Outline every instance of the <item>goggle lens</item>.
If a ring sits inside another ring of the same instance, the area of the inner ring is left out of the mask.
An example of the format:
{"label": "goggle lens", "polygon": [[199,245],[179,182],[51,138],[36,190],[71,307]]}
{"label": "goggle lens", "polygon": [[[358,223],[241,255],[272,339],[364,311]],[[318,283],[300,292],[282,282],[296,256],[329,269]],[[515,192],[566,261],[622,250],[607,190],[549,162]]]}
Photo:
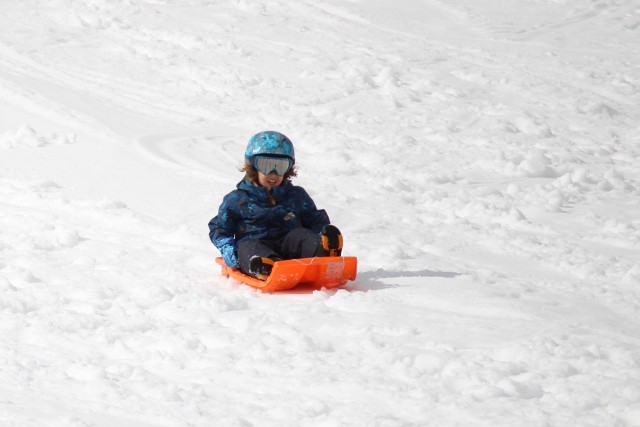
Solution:
{"label": "goggle lens", "polygon": [[290,169],[291,165],[291,159],[284,157],[273,157],[257,156],[254,161],[254,167],[259,171],[265,175],[269,175],[270,173],[275,172],[279,176],[283,176]]}

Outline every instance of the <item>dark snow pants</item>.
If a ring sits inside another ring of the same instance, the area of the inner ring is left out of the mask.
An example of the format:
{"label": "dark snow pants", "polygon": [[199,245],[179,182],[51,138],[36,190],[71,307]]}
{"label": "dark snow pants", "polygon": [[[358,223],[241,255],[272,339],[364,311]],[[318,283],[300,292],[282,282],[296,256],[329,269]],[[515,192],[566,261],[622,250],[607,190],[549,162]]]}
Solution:
{"label": "dark snow pants", "polygon": [[259,239],[246,239],[239,242],[237,252],[241,270],[246,274],[249,274],[249,267],[250,259],[256,255],[276,259],[287,259],[304,258],[320,256],[325,256],[326,253],[322,247],[320,235],[306,228],[299,227],[291,231],[282,238],[276,241]]}

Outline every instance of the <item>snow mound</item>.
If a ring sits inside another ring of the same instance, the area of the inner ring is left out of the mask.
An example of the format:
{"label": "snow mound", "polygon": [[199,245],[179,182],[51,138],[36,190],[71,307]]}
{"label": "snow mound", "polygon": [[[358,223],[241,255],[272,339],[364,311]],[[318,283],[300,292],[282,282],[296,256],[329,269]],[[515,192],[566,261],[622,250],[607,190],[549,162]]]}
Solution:
{"label": "snow mound", "polygon": [[23,148],[27,147],[36,148],[45,147],[51,145],[73,144],[77,142],[77,138],[75,134],[71,134],[64,136],[60,136],[54,133],[53,134],[45,135],[40,134],[32,127],[28,125],[24,125],[13,131],[6,132],[0,136],[0,148],[8,149],[11,148]]}

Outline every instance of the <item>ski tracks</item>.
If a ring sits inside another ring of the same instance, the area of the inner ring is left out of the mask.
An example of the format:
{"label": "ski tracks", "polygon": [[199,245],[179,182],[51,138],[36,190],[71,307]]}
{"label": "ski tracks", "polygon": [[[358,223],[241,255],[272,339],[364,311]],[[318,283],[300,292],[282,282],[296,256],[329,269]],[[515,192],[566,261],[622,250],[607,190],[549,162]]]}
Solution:
{"label": "ski tracks", "polygon": [[238,170],[242,165],[241,157],[237,154],[242,152],[244,144],[229,137],[209,135],[175,135],[161,134],[159,135],[149,135],[139,138],[135,142],[139,152],[152,161],[169,168],[176,170],[182,174],[197,177],[211,181],[228,181]]}

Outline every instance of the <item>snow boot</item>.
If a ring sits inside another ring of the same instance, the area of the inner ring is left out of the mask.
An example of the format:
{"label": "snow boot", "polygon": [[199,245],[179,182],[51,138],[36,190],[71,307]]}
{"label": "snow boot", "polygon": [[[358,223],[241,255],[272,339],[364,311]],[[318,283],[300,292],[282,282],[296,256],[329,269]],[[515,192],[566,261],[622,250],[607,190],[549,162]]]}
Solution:
{"label": "snow boot", "polygon": [[272,259],[267,257],[263,257],[256,255],[251,257],[249,266],[250,274],[259,279],[265,281],[269,276],[273,268],[274,263],[280,259]]}
{"label": "snow boot", "polygon": [[333,225],[327,225],[322,228],[320,233],[321,237],[322,246],[328,256],[340,256],[343,244],[343,240],[342,235],[338,228]]}

